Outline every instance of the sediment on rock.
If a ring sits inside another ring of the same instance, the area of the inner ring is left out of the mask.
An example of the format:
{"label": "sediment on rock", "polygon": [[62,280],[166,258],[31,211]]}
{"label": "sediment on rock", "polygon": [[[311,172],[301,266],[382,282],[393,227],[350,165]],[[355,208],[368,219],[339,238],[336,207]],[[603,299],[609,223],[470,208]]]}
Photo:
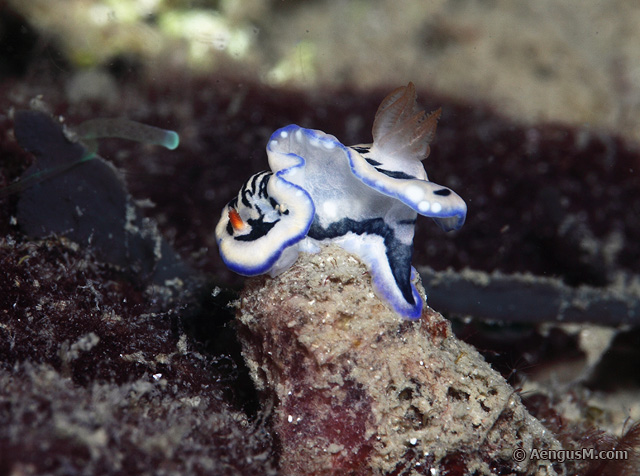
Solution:
{"label": "sediment on rock", "polygon": [[261,277],[249,280],[239,302],[237,316],[244,355],[265,405],[274,405],[272,424],[280,443],[280,470],[287,475],[351,474],[355,475],[430,474],[455,467],[474,474],[562,474],[561,468],[545,461],[515,463],[512,457],[515,448],[560,449],[560,444],[523,406],[517,393],[484,360],[475,349],[453,336],[448,320],[427,306],[418,321],[403,320],[374,294],[366,267],[355,258],[336,246],[329,246],[317,255],[302,254],[293,267],[275,279]]}

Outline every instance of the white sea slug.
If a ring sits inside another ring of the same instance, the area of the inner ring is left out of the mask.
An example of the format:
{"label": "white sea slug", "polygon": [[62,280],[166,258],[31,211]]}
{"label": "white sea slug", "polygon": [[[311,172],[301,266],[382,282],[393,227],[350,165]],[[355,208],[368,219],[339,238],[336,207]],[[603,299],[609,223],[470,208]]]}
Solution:
{"label": "white sea slug", "polygon": [[412,319],[420,318],[423,303],[411,279],[415,271],[411,265],[414,231],[417,214],[432,217],[444,231],[459,229],[465,221],[467,207],[464,201],[452,190],[429,181],[421,161],[427,157],[440,110],[428,115],[417,106],[415,87],[410,83],[388,94],[378,109],[373,126],[373,144],[346,147],[334,137],[323,132],[290,125],[276,131],[268,141],[267,152],[270,170],[257,173],[244,184],[239,193],[225,208],[216,229],[216,236],[222,258],[229,268],[240,274],[249,276],[267,273],[276,275],[290,267],[297,258],[299,251],[318,251],[322,244],[332,242],[357,255],[368,266],[377,292],[402,316]]}

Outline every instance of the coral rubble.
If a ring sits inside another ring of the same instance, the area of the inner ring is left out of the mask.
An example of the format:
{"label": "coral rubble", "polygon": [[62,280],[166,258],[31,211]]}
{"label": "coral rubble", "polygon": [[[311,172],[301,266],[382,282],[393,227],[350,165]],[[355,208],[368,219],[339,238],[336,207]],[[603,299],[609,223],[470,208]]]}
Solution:
{"label": "coral rubble", "polygon": [[484,360],[475,350],[452,335],[449,322],[432,309],[426,307],[420,321],[404,321],[373,294],[370,276],[362,263],[336,246],[329,246],[317,255],[303,254],[292,268],[276,279],[252,278],[241,295],[238,307],[239,333],[251,374],[266,403],[274,405],[273,427],[281,445],[280,466],[284,475],[350,474],[361,475],[428,474],[453,468],[465,468],[468,474],[556,474],[550,462],[543,461],[516,463],[511,457],[515,448],[561,448],[553,436],[525,410],[517,393]]}
{"label": "coral rubble", "polygon": [[6,237],[0,239],[0,456],[0,474],[23,475],[135,474],[198,475],[277,474],[271,458],[271,440],[260,425],[251,423],[245,414],[230,404],[226,384],[231,376],[214,358],[200,353],[181,325],[178,314],[184,315],[186,289],[178,290],[179,298],[159,307],[156,302],[162,291],[144,292],[122,273],[98,261],[95,255],[64,238],[25,242]]}

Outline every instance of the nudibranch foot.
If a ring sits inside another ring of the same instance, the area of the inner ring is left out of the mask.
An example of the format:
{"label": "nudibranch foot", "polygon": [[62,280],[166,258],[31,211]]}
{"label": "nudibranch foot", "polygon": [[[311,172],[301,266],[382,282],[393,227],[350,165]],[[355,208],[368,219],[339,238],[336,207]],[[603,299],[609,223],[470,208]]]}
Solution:
{"label": "nudibranch foot", "polygon": [[415,88],[410,82],[407,87],[398,88],[383,101],[377,112],[373,127],[374,144],[346,147],[333,136],[320,131],[290,125],[275,131],[267,144],[267,154],[271,171],[261,172],[250,178],[226,207],[216,228],[216,236],[222,258],[231,269],[243,275],[278,274],[294,263],[300,251],[317,252],[321,244],[335,243],[359,257],[368,266],[377,292],[402,316],[412,319],[421,317],[423,302],[412,281],[414,271],[411,264],[415,223],[418,214],[430,217],[445,231],[459,229],[464,223],[467,208],[465,202],[449,188],[430,182],[421,161],[427,156],[440,111],[428,115],[417,107]]}
{"label": "nudibranch foot", "polygon": [[358,222],[349,218],[345,218],[337,222],[332,223],[328,228],[322,228],[315,220],[307,236],[319,243],[334,243],[360,258],[367,266],[370,271],[377,294],[389,303],[404,316],[410,318],[419,318],[422,310],[422,300],[412,282],[411,264],[412,246],[401,242],[392,229],[382,218],[376,218],[364,220]]}

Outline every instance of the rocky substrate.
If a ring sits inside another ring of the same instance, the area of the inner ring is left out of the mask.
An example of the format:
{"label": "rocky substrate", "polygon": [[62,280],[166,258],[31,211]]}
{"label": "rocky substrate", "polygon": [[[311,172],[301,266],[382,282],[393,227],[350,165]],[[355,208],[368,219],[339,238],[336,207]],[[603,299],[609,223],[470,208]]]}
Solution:
{"label": "rocky substrate", "polygon": [[[524,407],[517,392],[487,364],[476,350],[458,339],[451,332],[450,323],[434,310],[426,307],[421,318],[415,321],[403,320],[372,292],[370,276],[362,262],[336,246],[329,246],[317,255],[302,254],[294,266],[276,279],[258,278],[251,280],[243,292],[238,307],[239,333],[250,372],[267,406],[273,405],[273,427],[280,443],[280,469],[286,475],[495,474],[558,474],[549,461],[513,461],[514,449],[561,449],[560,444]],[[464,472],[448,473],[453,467]]]}

